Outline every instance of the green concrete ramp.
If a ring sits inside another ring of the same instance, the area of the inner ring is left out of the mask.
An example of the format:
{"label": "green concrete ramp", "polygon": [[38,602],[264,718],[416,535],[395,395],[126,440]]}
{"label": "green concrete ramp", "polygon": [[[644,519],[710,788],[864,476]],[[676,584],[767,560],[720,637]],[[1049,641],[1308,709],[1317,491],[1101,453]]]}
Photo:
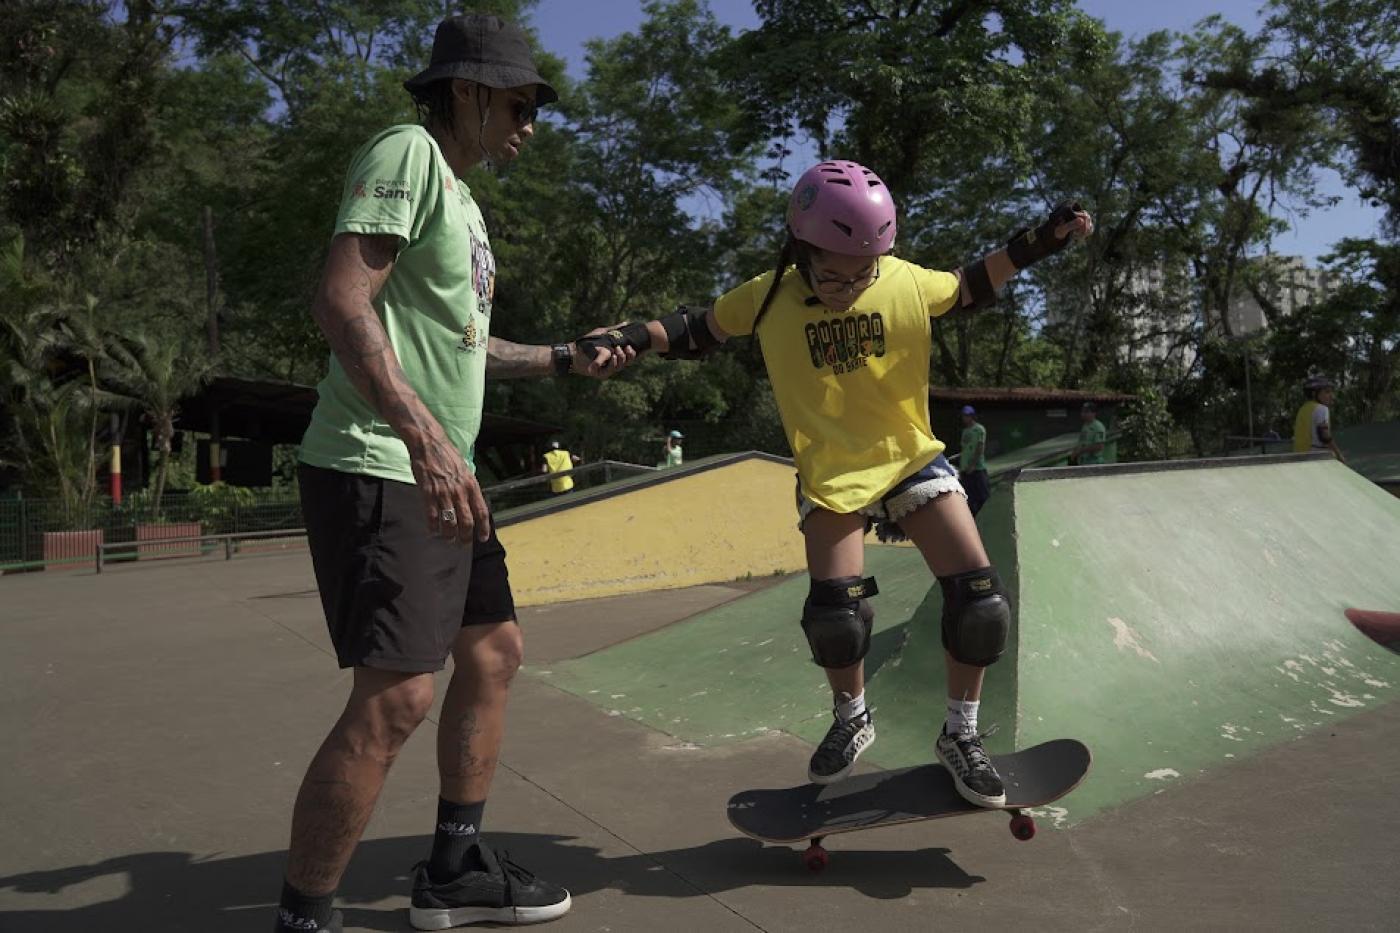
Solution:
{"label": "green concrete ramp", "polygon": [[1024,746],[1065,734],[1080,736],[1095,748],[1095,775],[1068,805],[1078,815],[1161,789],[1280,743],[1309,738],[1331,722],[1397,698],[1400,662],[1346,621],[1349,606],[1400,607],[1400,503],[1330,458],[1288,456],[1177,464],[1038,471],[1023,475],[1011,490],[1018,567],[1017,746]]}
{"label": "green concrete ramp", "polygon": [[[978,519],[984,541],[1014,599],[1015,619],[1009,651],[989,672],[981,723],[999,727],[987,744],[996,753],[1062,737],[1080,738],[1094,750],[1094,770],[1083,786],[1046,815],[1070,823],[1289,741],[1320,740],[1329,724],[1400,697],[1400,659],[1359,631],[1345,616],[1351,606],[1400,611],[1400,501],[1328,457],[1285,456],[1028,471],[999,489]],[[637,640],[557,666],[542,676],[619,714],[699,745],[719,745],[779,730],[816,742],[828,727],[830,698],[823,676],[812,664],[797,621],[808,581],[799,576]],[[887,768],[928,761],[945,700],[938,587],[916,551],[908,547],[868,546],[867,571],[878,578],[876,635],[867,666],[868,698],[875,711],[878,738],[865,759]],[[755,775],[754,781],[800,781],[796,775]]]}
{"label": "green concrete ramp", "polygon": [[[821,671],[813,664],[798,621],[809,583],[804,573],[657,632],[598,653],[556,665],[541,675],[567,690],[589,698],[615,714],[631,717],[682,739],[702,745],[724,744],[779,730],[816,742],[830,723],[831,694]],[[888,678],[898,685],[899,715],[882,716],[874,761],[891,766],[927,760],[934,729],[942,717],[943,701],[928,710],[912,708],[927,701],[928,688],[910,692],[907,684],[924,679],[924,658],[906,667],[911,633],[937,621],[939,593],[919,553],[912,548],[876,545],[867,549],[867,571],[878,579],[877,616],[867,668],[871,681],[870,700],[878,710],[885,701],[874,686]]]}

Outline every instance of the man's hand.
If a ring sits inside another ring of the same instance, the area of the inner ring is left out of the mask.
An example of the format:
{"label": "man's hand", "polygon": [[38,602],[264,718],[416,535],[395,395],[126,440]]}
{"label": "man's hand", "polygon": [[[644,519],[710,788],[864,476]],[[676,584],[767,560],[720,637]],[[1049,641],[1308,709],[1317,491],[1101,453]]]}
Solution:
{"label": "man's hand", "polygon": [[424,502],[428,531],[468,547],[472,543],[474,531],[476,541],[486,541],[490,532],[489,509],[475,477],[457,448],[440,435],[410,447],[411,467]]}
{"label": "man's hand", "polygon": [[[575,343],[571,371],[577,374],[584,375],[601,380],[609,378],[619,372],[637,358],[637,352],[631,345],[621,345],[611,341],[597,344],[591,355],[579,343]],[[583,337],[597,337],[622,327],[628,322],[620,322],[617,324],[596,328],[586,333]]]}
{"label": "man's hand", "polygon": [[1074,219],[1057,227],[1054,234],[1058,240],[1068,237],[1074,240],[1082,239],[1092,235],[1094,228],[1094,223],[1090,214],[1082,209],[1074,211]]}

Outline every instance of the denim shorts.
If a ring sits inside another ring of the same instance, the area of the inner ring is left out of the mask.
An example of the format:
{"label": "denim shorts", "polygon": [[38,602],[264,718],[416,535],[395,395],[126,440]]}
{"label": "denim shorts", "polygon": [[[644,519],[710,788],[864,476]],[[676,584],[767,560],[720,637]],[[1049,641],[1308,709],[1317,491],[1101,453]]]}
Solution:
{"label": "denim shorts", "polygon": [[[894,542],[908,539],[898,524],[900,519],[943,494],[956,493],[968,498],[955,469],[941,453],[923,468],[901,481],[877,501],[855,511],[867,518],[867,531],[874,526],[881,541]],[[822,507],[803,496],[799,477],[796,496],[800,531],[808,515]]]}

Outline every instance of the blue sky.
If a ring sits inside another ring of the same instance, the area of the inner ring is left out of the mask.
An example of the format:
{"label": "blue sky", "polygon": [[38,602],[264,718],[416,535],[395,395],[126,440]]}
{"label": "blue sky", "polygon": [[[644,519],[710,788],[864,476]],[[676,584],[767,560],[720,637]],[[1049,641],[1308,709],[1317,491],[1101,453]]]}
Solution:
{"label": "blue sky", "polygon": [[[565,58],[571,75],[583,77],[586,66],[583,43],[593,37],[611,37],[636,28],[643,18],[639,0],[540,0],[532,19],[544,47]],[[1150,3],[1139,0],[1080,0],[1080,8],[1105,22],[1108,28],[1132,36],[1160,29],[1187,30],[1204,17],[1217,13],[1247,29],[1259,23],[1261,4],[1250,0],[1178,0],[1167,3]],[[1333,243],[1345,236],[1369,236],[1375,234],[1380,214],[1349,190],[1335,174],[1328,173],[1322,179],[1324,193],[1340,196],[1343,200],[1333,208],[1315,211],[1305,218],[1289,217],[1292,229],[1274,240],[1275,252],[1300,255],[1313,259],[1329,250]],[[738,31],[754,27],[759,21],[749,0],[709,0],[718,18]]]}

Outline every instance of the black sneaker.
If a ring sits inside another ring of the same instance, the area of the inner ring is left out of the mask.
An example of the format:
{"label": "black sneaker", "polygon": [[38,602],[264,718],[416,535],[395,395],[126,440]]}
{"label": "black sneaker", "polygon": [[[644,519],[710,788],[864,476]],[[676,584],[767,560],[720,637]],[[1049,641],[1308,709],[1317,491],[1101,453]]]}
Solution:
{"label": "black sneaker", "polygon": [[849,774],[861,753],[873,743],[875,735],[872,719],[868,710],[848,721],[844,721],[834,713],[834,722],[813,754],[809,766],[809,779],[816,784],[829,784],[840,780]]}
{"label": "black sneaker", "polygon": [[1003,806],[1006,800],[1004,785],[983,746],[982,740],[988,733],[969,732],[952,735],[941,732],[936,742],[936,755],[953,777],[956,788],[961,796],[977,806],[995,808]]}
{"label": "black sneaker", "polygon": [[473,923],[529,924],[548,921],[566,914],[571,906],[570,893],[563,888],[540,879],[511,860],[504,850],[497,856],[486,844],[478,843],[474,848],[478,863],[484,866],[484,870],[465,872],[455,879],[441,884],[434,883],[429,876],[426,861],[416,864],[409,918],[411,925],[418,930],[442,930]]}
{"label": "black sneaker", "polygon": [[337,910],[333,911],[331,917],[326,926],[322,927],[315,926],[314,921],[308,921],[302,925],[298,925],[298,921],[291,916],[282,914],[280,910],[276,929],[278,933],[285,933],[289,931],[298,932],[304,930],[308,933],[343,933],[343,920],[341,912]]}

